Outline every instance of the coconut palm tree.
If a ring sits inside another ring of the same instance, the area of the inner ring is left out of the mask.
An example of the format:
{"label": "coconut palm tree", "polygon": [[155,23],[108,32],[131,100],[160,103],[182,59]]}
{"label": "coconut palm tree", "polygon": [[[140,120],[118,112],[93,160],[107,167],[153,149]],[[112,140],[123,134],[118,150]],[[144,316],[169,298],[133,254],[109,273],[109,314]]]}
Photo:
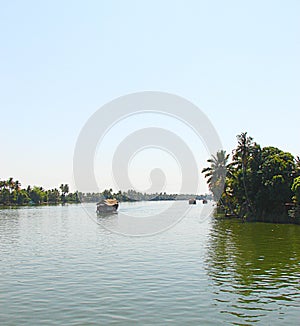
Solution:
{"label": "coconut palm tree", "polygon": [[66,202],[66,198],[65,197],[68,192],[69,192],[69,188],[68,184],[61,184],[61,186],[59,187],[61,191],[62,195],[61,196],[61,200],[63,204]]}
{"label": "coconut palm tree", "polygon": [[241,168],[242,172],[242,179],[247,209],[253,210],[251,202],[249,199],[248,190],[246,184],[246,173],[250,157],[256,145],[257,144],[253,142],[253,138],[249,136],[247,136],[247,132],[242,132],[241,134],[237,136],[238,144],[237,148],[233,151],[233,165],[237,166],[237,167]]}
{"label": "coconut palm tree", "polygon": [[17,179],[14,184],[14,190],[18,192],[19,190],[20,192],[21,184]]}
{"label": "coconut palm tree", "polygon": [[6,195],[5,197],[6,186],[6,182],[5,180],[1,180],[0,183],[0,204],[5,204],[5,199]]}
{"label": "coconut palm tree", "polygon": [[228,162],[230,155],[224,150],[219,150],[216,155],[214,155],[206,161],[211,165],[208,167],[203,169],[202,172],[207,180],[210,189],[214,195],[215,199],[219,199],[223,193],[226,179],[226,175],[230,168]]}
{"label": "coconut palm tree", "polygon": [[10,177],[6,182],[5,188],[6,187],[8,187],[9,194],[8,199],[8,204],[12,203],[11,202],[11,197],[12,191],[13,191],[15,186],[15,182],[14,182],[12,177]]}
{"label": "coconut palm tree", "polygon": [[0,180],[0,191],[4,191],[2,190],[6,189],[7,183],[5,180]]}
{"label": "coconut palm tree", "polygon": [[9,188],[10,192],[14,189],[15,183],[16,182],[14,182],[12,177],[10,177],[7,182],[7,184]]}

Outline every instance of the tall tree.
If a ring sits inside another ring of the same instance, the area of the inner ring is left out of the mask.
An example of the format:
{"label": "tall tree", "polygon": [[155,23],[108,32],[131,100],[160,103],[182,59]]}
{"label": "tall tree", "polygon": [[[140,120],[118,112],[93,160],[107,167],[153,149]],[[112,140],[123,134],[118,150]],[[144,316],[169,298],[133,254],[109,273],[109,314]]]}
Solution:
{"label": "tall tree", "polygon": [[211,165],[208,167],[203,169],[202,172],[207,180],[209,187],[213,194],[215,199],[219,199],[224,190],[227,172],[230,170],[228,162],[230,155],[224,150],[219,150],[216,154],[211,156],[212,157],[206,161]]}
{"label": "tall tree", "polygon": [[247,168],[250,161],[250,158],[256,145],[257,144],[253,142],[253,138],[249,136],[247,136],[247,132],[242,132],[241,134],[237,136],[238,144],[237,148],[233,151],[233,165],[235,165],[241,168],[242,172],[242,180],[246,202],[246,209],[249,210],[249,209],[253,212],[254,208],[249,198],[246,178]]}
{"label": "tall tree", "polygon": [[7,182],[7,184],[9,192],[9,205],[11,202],[11,198],[12,190],[13,192],[15,186],[15,182],[14,182],[12,177],[10,177]]}
{"label": "tall tree", "polygon": [[60,189],[62,194],[61,196],[61,200],[63,204],[66,202],[66,195],[69,191],[69,187],[68,184],[61,184]]}

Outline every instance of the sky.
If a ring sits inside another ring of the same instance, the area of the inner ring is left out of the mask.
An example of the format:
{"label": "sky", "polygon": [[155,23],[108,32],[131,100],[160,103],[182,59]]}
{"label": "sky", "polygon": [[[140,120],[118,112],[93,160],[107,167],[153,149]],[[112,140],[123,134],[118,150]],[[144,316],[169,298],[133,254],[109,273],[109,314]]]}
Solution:
{"label": "sky", "polygon": [[[224,148],[229,152],[236,146],[236,134],[246,131],[262,146],[272,145],[300,156],[299,133],[300,107],[300,2],[296,0],[229,1],[131,1],[67,1],[8,1],[0,0],[0,83],[1,143],[0,180],[11,176],[19,180],[24,187],[29,184],[56,188],[62,183],[68,183],[75,190],[73,175],[73,155],[79,133],[91,115],[106,103],[120,96],[145,90],[166,92],[178,95],[192,102],[204,112],[217,130]],[[172,119],[163,122],[160,116],[152,116],[116,124],[99,146],[95,158],[95,170],[100,190],[110,186],[117,188],[113,181],[109,159],[121,138],[137,129],[155,125],[173,130],[191,146],[201,169],[209,155],[202,144],[182,125]],[[146,189],[149,185],[149,172],[156,167],[161,167],[169,175],[164,191],[173,192],[180,188],[180,166],[164,152],[151,149],[133,158],[129,169],[131,177],[138,190]],[[200,180],[199,192],[207,191],[204,180]]]}

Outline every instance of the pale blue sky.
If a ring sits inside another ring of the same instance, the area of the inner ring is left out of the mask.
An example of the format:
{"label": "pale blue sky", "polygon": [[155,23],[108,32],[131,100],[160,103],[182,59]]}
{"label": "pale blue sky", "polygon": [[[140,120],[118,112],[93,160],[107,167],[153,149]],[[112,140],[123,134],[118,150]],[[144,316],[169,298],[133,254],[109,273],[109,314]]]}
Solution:
{"label": "pale blue sky", "polygon": [[184,97],[193,102],[205,112],[217,129],[225,148],[229,151],[235,146],[235,136],[242,131],[248,131],[260,145],[274,145],[299,156],[300,86],[300,2],[295,0],[279,1],[100,1],[0,1],[0,75],[1,145],[0,178],[15,177],[25,186],[30,183],[52,187],[64,183],[72,183],[72,163],[74,146],[80,130],[90,115],[105,103],[121,95],[144,90],[167,91]]}

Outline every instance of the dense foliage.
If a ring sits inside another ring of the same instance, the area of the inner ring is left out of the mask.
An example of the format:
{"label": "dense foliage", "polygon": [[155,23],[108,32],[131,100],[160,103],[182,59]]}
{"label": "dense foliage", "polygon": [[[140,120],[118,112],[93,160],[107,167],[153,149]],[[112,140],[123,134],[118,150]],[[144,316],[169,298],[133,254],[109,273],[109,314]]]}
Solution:
{"label": "dense foliage", "polygon": [[220,151],[208,161],[210,167],[206,168],[202,171],[208,179],[209,187],[218,203],[218,207],[222,208],[227,215],[233,215],[248,220],[266,221],[275,222],[300,222],[299,215],[296,213],[297,207],[300,203],[300,173],[299,158],[295,159],[292,154],[271,146],[263,148],[245,133],[240,134],[242,135],[237,136],[238,144],[232,153],[232,161],[228,163],[229,157],[225,151]]}
{"label": "dense foliage", "polygon": [[37,205],[42,204],[57,204],[61,203],[63,204],[67,202],[70,203],[74,203],[79,202],[78,192],[73,193],[69,193],[69,186],[66,184],[62,184],[59,189],[55,188],[54,189],[46,190],[42,187],[34,186],[33,187],[29,186],[25,189],[22,189],[19,181],[10,178],[7,180],[0,180],[0,205],[4,206],[17,205],[24,205],[33,204]]}

